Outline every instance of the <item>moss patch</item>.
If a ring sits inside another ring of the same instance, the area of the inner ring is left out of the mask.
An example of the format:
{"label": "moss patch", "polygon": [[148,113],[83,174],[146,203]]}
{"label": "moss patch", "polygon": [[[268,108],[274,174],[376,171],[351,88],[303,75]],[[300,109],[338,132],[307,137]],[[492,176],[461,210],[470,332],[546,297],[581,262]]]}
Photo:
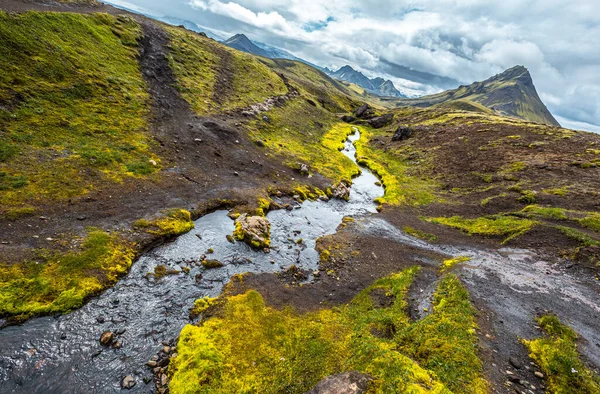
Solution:
{"label": "moss patch", "polygon": [[432,218],[426,219],[430,222],[447,226],[459,229],[471,235],[496,236],[502,236],[506,237],[501,243],[505,243],[512,239],[524,234],[530,230],[537,222],[527,219],[505,216],[499,216],[481,217],[473,219],[465,218],[458,216],[454,216],[448,218],[444,217]]}
{"label": "moss patch", "polygon": [[19,318],[26,318],[36,315],[70,311],[83,305],[85,299],[114,284],[119,276],[125,274],[132,263],[134,256],[133,246],[118,237],[96,229],[91,229],[82,244],[80,251],[60,254],[41,251],[39,260],[17,265],[0,265],[0,316],[9,316]]}
{"label": "moss patch", "polygon": [[[312,388],[319,380],[331,374],[349,370],[357,370],[375,377],[371,392],[447,392],[451,387],[459,392],[474,393],[484,392],[486,385],[482,378],[481,365],[475,352],[474,315],[466,291],[455,277],[450,276],[444,279],[437,292],[433,317],[425,322],[412,324],[405,312],[406,306],[405,295],[414,276],[419,270],[415,267],[376,282],[362,292],[348,305],[300,315],[289,308],[281,311],[266,306],[260,294],[254,291],[227,298],[214,316],[204,321],[198,326],[188,325],[182,330],[177,348],[177,357],[172,361],[173,377],[169,388],[172,393],[229,393],[233,392],[302,393]],[[383,308],[371,295],[376,293],[390,299]],[[439,362],[442,358],[451,367],[445,368]],[[419,340],[410,340],[414,337],[420,336]],[[415,347],[409,342],[420,343]]]}
{"label": "moss patch", "polygon": [[194,228],[194,222],[192,221],[191,214],[189,211],[181,209],[174,209],[167,212],[166,216],[150,221],[143,219],[138,220],[134,223],[134,227],[142,229],[150,234],[152,234],[167,238],[174,237],[188,232]]}
{"label": "moss patch", "polygon": [[456,265],[461,263],[466,262],[471,260],[471,258],[467,256],[459,256],[451,259],[445,260],[444,260],[442,264],[441,269],[442,272],[446,271],[450,269]]}
{"label": "moss patch", "polygon": [[557,394],[562,393],[600,393],[600,378],[587,368],[579,357],[575,341],[577,337],[576,333],[570,328],[560,323],[559,319],[553,315],[546,315],[536,320],[545,333],[545,337],[523,341],[529,350],[530,356],[542,370],[547,377],[548,392]]}
{"label": "moss patch", "polygon": [[405,226],[403,229],[404,232],[411,236],[428,241],[433,242],[437,240],[437,236],[433,234],[427,233],[409,226]]}
{"label": "moss patch", "polygon": [[157,170],[149,161],[160,162],[151,152],[151,140],[146,132],[149,107],[148,94],[138,63],[138,40],[142,33],[140,26],[132,19],[101,14],[83,15],[71,13],[50,13],[30,12],[18,14],[6,14],[0,11],[0,131],[0,205],[14,206],[46,200],[63,200],[86,193],[103,180],[118,181],[127,176],[142,176]]}

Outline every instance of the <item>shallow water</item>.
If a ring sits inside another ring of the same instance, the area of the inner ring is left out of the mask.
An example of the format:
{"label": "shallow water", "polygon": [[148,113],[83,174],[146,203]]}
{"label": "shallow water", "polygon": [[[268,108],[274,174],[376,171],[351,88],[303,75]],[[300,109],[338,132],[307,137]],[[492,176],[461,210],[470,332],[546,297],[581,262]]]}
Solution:
{"label": "shallow water", "polygon": [[[312,270],[317,269],[319,257],[315,249],[316,240],[322,236],[335,233],[344,216],[358,216],[376,212],[375,198],[383,196],[384,189],[374,184],[379,180],[367,168],[361,168],[362,174],[354,179],[349,201],[307,201],[296,206],[292,211],[280,210],[269,212],[267,216],[271,224],[271,253],[255,251],[243,243],[228,243],[225,235],[233,233],[234,223],[223,210],[206,215],[196,221],[194,230],[141,256],[128,274],[113,287],[78,310],[62,316],[33,319],[22,325],[0,329],[0,393],[112,393],[120,391],[120,380],[127,375],[133,375],[137,383],[132,392],[154,392],[154,382],[144,383],[142,379],[151,377],[150,371],[143,365],[162,348],[161,342],[177,337],[182,327],[189,322],[189,311],[195,300],[204,296],[217,296],[232,275],[247,272],[276,272],[295,264],[298,268]],[[108,349],[101,346],[98,339],[105,330],[122,332],[118,338],[122,343],[122,349]],[[183,267],[190,268],[190,272],[168,275],[158,280],[146,275],[159,264],[181,272]],[[210,247],[215,251],[207,257],[225,263],[223,268],[206,270],[199,265],[200,258]],[[356,162],[353,142],[361,137],[357,131],[347,139],[343,153]]]}

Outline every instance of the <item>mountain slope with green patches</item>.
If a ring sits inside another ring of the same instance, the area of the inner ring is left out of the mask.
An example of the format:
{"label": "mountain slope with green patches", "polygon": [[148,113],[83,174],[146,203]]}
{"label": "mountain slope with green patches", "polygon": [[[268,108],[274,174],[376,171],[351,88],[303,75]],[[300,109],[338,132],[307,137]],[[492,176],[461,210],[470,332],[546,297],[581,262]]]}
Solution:
{"label": "mountain slope with green patches", "polygon": [[466,102],[480,104],[500,115],[511,116],[538,123],[554,126],[560,126],[541,100],[534,85],[529,71],[524,66],[516,66],[482,82],[476,82],[467,86],[460,86],[459,88],[415,99],[393,100],[387,100],[386,104],[398,107],[410,106],[417,107],[430,107],[442,104],[451,105],[460,101],[462,106]]}

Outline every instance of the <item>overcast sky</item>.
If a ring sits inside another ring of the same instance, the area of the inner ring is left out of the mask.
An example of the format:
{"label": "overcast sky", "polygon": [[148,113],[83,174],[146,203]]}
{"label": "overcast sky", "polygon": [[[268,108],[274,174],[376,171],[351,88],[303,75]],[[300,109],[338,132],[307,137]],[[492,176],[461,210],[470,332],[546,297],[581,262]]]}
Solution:
{"label": "overcast sky", "polygon": [[367,1],[356,0],[105,0],[109,3],[130,7],[157,16],[170,16],[194,22],[225,37],[242,32],[251,39],[279,47],[316,64],[333,68],[348,64],[372,77],[379,75],[390,79],[402,90],[421,94],[433,92],[431,87],[403,80],[385,73],[390,62],[417,70],[455,79],[461,83],[469,83],[487,78],[517,64],[526,66],[530,71],[541,98],[563,126],[600,132],[600,0],[594,0],[418,0],[414,1],[392,0]]}

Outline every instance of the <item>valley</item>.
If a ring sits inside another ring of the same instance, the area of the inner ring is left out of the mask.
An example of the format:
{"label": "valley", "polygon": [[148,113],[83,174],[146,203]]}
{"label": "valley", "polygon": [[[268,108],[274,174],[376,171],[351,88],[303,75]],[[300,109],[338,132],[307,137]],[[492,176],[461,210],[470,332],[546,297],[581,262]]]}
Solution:
{"label": "valley", "polygon": [[306,63],[288,59],[260,57],[228,47],[203,35],[92,1],[1,0],[0,5],[0,170],[0,392],[14,393],[213,392],[317,392],[333,376],[366,387],[362,392],[509,393],[596,393],[600,391],[600,135],[561,128],[539,97],[527,68],[518,65],[483,82],[416,99],[377,96],[337,80]]}

